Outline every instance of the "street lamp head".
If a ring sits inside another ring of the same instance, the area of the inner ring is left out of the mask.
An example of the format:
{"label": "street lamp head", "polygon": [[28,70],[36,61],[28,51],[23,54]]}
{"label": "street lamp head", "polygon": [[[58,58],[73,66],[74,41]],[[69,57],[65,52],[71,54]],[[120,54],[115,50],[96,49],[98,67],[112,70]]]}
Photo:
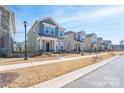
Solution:
{"label": "street lamp head", "polygon": [[27,23],[25,19],[24,24],[25,28],[26,27],[28,23]]}

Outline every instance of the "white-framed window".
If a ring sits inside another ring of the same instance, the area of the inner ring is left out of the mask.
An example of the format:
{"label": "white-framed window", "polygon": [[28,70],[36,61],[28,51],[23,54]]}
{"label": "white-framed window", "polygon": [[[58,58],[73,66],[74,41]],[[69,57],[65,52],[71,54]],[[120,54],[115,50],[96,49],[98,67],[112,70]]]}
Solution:
{"label": "white-framed window", "polygon": [[59,36],[62,37],[64,36],[64,31],[63,30],[59,30]]}
{"label": "white-framed window", "polygon": [[55,27],[57,27],[50,24],[44,23],[44,34],[55,35]]}
{"label": "white-framed window", "polygon": [[45,26],[44,29],[45,34],[49,34],[49,27],[47,26]]}
{"label": "white-framed window", "polygon": [[80,35],[80,40],[83,41],[84,39],[84,37],[81,33]]}
{"label": "white-framed window", "polygon": [[55,35],[55,28],[51,27],[51,30],[50,31],[52,35]]}

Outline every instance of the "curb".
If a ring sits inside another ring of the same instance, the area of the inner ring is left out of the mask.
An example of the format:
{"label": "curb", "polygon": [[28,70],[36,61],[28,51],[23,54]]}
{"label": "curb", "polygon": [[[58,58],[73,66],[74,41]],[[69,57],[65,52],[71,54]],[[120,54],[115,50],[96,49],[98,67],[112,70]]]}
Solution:
{"label": "curb", "polygon": [[112,61],[113,60],[114,60],[119,57],[119,56],[119,55],[112,58],[107,59],[98,63],[85,67],[82,68],[78,70],[68,73],[63,75],[50,80],[44,82],[40,84],[29,87],[30,88],[58,88],[62,87],[71,82],[89,73],[93,71],[106,64]]}

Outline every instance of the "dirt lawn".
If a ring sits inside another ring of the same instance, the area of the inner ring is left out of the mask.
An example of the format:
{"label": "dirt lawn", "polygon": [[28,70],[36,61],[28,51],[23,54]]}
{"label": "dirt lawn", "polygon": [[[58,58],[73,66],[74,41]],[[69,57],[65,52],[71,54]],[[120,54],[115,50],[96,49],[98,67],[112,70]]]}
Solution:
{"label": "dirt lawn", "polygon": [[[77,57],[81,56],[81,54],[74,54],[70,53],[66,53],[64,54],[57,54],[49,56],[48,55],[38,56],[30,58],[27,59],[29,60],[24,60],[24,58],[0,58],[0,67],[2,65],[6,65],[17,64],[31,62],[45,61],[50,60],[56,60],[61,58],[62,57],[66,58]],[[106,53],[108,52],[102,52],[104,53],[99,53],[101,54]],[[89,54],[84,54],[87,55],[91,55]],[[116,53],[118,53],[117,51]]]}
{"label": "dirt lawn", "polygon": [[[72,61],[64,62],[59,63],[51,64],[44,65],[31,67],[25,68],[14,70],[3,72],[6,73],[15,73],[19,75],[18,78],[15,79],[12,83],[7,86],[12,87],[23,87],[23,88],[32,86],[40,83],[54,78],[70,72],[81,68],[87,66],[101,61],[112,57],[116,55],[105,54],[107,55],[103,55],[99,57],[101,58],[98,58],[96,61],[94,57],[86,58],[84,58]],[[2,71],[1,73],[3,73]]]}
{"label": "dirt lawn", "polygon": [[29,60],[24,60],[24,58],[0,58],[0,67],[2,65],[6,65],[17,64],[31,62],[35,62],[42,61],[55,60],[60,59],[60,57],[70,58],[71,57],[77,57],[82,55],[78,54],[67,53],[65,54],[60,54],[62,55],[57,54],[49,56],[47,55],[38,56],[30,58],[27,59]]}

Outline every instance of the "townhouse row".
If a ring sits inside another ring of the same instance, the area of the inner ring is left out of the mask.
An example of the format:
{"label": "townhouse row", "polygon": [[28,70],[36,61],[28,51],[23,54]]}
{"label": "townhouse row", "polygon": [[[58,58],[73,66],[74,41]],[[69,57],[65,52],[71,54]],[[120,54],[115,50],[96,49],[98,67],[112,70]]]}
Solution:
{"label": "townhouse row", "polygon": [[[101,38],[97,37],[97,36],[95,33],[89,34],[83,31],[65,31],[66,29],[62,27],[52,18],[42,18],[44,19],[36,20],[34,23],[31,28],[28,32],[27,37],[28,35],[27,45],[28,51],[35,52],[41,51],[46,52],[55,52],[60,51],[75,52],[79,52],[83,50],[87,51],[96,50],[94,49],[105,50],[111,50],[112,48],[112,42],[109,40],[104,40]],[[14,49],[15,51],[18,49],[23,51],[25,50],[24,47],[25,43],[24,42],[14,45],[15,31],[15,20],[14,13],[6,6],[0,6],[0,54],[4,51],[5,53],[12,52]]]}
{"label": "townhouse row", "polygon": [[35,22],[27,34],[28,38],[27,42],[28,48],[31,52],[36,52],[40,51],[47,52],[55,52],[59,51],[74,52],[89,51],[93,51],[97,49],[98,50],[112,50],[112,44],[111,40],[103,40],[103,38],[101,37],[96,37],[98,36],[94,33],[88,34],[86,32],[82,31],[76,32],[78,31],[66,31],[65,33],[65,28],[61,27],[53,18],[49,17],[50,18],[45,18],[38,20],[35,21]]}

